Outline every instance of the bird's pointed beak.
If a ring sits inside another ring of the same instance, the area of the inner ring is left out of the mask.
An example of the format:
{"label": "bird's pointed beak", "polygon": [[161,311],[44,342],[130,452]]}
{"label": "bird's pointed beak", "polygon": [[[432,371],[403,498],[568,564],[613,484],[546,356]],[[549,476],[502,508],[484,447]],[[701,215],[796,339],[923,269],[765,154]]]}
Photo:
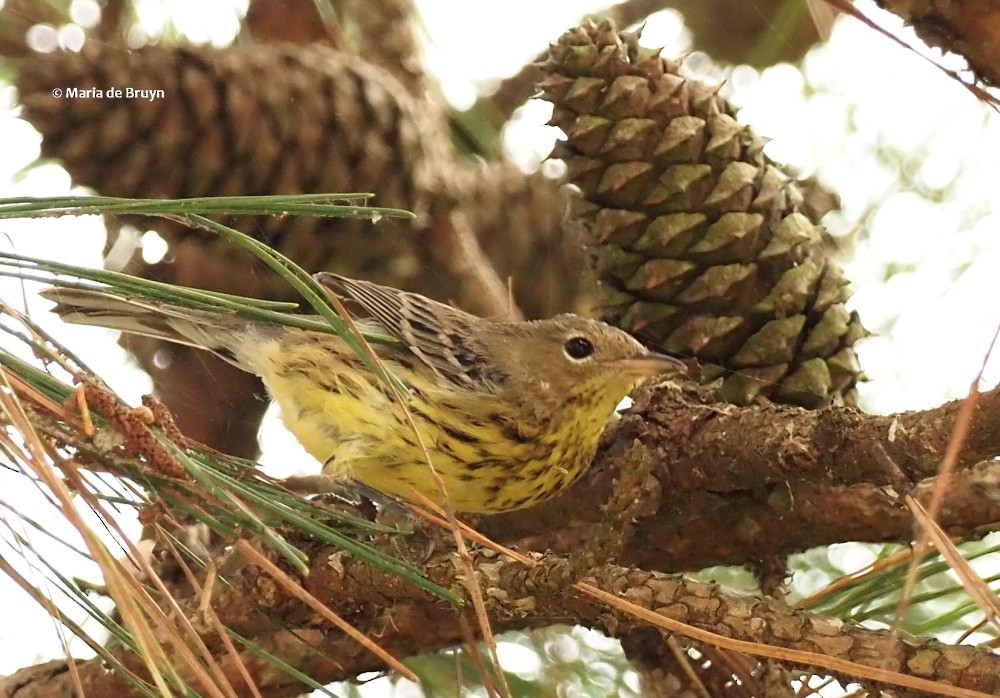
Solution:
{"label": "bird's pointed beak", "polygon": [[617,361],[616,365],[625,373],[638,376],[653,376],[668,373],[687,372],[687,365],[679,359],[655,352],[650,352],[645,355]]}

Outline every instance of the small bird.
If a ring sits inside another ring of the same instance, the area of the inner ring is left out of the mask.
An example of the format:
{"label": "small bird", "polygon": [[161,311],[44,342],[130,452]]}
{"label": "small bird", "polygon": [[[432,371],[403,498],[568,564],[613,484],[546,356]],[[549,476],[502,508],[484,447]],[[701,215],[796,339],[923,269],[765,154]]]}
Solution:
{"label": "small bird", "polygon": [[[622,398],[647,377],[684,370],[682,361],[647,350],[627,333],[600,322],[569,314],[532,322],[489,321],[417,294],[324,272],[315,279],[357,308],[361,332],[393,338],[391,343],[371,343],[375,353],[406,389],[404,399],[456,512],[498,513],[527,507],[557,494],[578,479],[592,461],[601,434]],[[279,407],[285,425],[323,466],[323,475],[339,479],[352,478],[370,488],[399,499],[413,501],[414,489],[437,503],[443,502],[422,452],[390,385],[376,376],[342,338],[332,334],[247,319],[236,312],[194,309],[131,298],[99,290],[53,287],[43,291],[64,321],[110,328],[205,349],[260,377]]]}

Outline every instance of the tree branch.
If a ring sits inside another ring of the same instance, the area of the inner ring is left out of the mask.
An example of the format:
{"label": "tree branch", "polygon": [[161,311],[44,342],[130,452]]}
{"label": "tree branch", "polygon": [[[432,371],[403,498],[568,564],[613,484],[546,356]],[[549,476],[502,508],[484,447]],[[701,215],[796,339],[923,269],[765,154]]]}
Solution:
{"label": "tree branch", "polygon": [[[847,541],[910,542],[913,522],[896,498],[912,486],[918,499],[926,500],[961,403],[955,400],[929,410],[884,416],[869,415],[852,408],[833,406],[816,411],[771,404],[743,408],[713,402],[708,391],[658,386],[638,396],[635,406],[608,436],[594,466],[580,482],[555,499],[529,510],[482,519],[477,527],[490,538],[539,550],[567,551],[578,543],[580,525],[600,519],[600,504],[608,499],[627,448],[635,448],[653,460],[653,478],[639,495],[648,497],[645,513],[632,523],[631,540],[619,562],[659,571],[698,569],[715,564],[744,564],[821,545]],[[949,485],[941,523],[950,532],[964,534],[992,529],[1000,517],[1000,503],[993,494],[1000,467],[990,461],[1000,450],[1000,388],[981,395],[956,474]]]}
{"label": "tree branch", "polygon": [[[983,691],[1000,690],[1000,659],[988,650],[969,646],[954,646],[857,626],[788,606],[778,601],[731,593],[718,586],[613,564],[595,568],[586,581],[659,616],[738,640],[810,652],[863,665]],[[318,599],[398,657],[455,646],[463,641],[456,609],[385,572],[332,548],[314,550],[311,572],[301,583]],[[322,624],[317,617],[251,564],[244,564],[219,585],[213,604],[225,625],[320,682],[332,682],[383,668],[375,657],[361,650],[352,640]],[[618,637],[643,633],[646,642],[663,642],[666,636],[635,617],[568,589],[552,590],[526,589],[522,583],[530,577],[524,565],[480,549],[473,552],[495,631],[542,627],[570,620]],[[0,682],[0,696],[26,695],[69,696],[65,674],[52,664],[21,671]],[[289,696],[302,691],[302,685],[253,651],[240,656],[264,696]],[[97,660],[77,663],[90,698],[135,695]],[[462,588],[454,555],[443,546],[443,540],[422,567],[432,581],[457,591]],[[200,600],[182,580],[173,591],[178,602],[195,614]],[[248,691],[233,679],[238,696],[250,695]],[[218,644],[210,633],[204,638],[210,648]],[[138,670],[133,657],[121,656]]]}
{"label": "tree branch", "polygon": [[[1000,12],[994,3],[962,2],[904,2],[900,0],[875,0],[879,6],[903,19],[927,45],[958,54],[966,60],[976,79],[988,86],[1000,85],[1000,28]],[[846,12],[842,0],[826,1]]]}

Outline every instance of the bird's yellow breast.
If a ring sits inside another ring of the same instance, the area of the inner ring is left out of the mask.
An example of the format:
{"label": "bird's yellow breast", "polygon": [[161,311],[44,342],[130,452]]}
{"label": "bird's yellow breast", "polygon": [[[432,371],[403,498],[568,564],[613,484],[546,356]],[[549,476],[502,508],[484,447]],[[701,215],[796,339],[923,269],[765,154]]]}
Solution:
{"label": "bird's yellow breast", "polygon": [[[452,506],[458,511],[491,513],[525,507],[549,497],[571,484],[589,464],[609,414],[580,404],[566,395],[568,410],[525,410],[520,400],[444,386],[433,373],[409,362],[401,363],[390,356],[382,357],[385,364],[410,390],[405,402],[434,466],[444,482]],[[332,336],[310,335],[310,342],[281,340],[262,348],[257,369],[278,405],[285,424],[309,453],[323,464],[323,473],[340,478],[353,478],[376,490],[404,500],[414,500],[414,488],[437,503],[442,501],[417,438],[392,390],[376,378],[340,340]]]}

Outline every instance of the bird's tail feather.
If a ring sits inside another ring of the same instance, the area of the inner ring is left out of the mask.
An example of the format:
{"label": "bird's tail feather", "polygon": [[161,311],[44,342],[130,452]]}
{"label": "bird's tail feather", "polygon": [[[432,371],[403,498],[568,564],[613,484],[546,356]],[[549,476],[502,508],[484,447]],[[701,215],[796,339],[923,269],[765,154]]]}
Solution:
{"label": "bird's tail feather", "polygon": [[124,297],[99,290],[59,287],[51,287],[40,292],[42,296],[56,303],[54,310],[65,322],[102,327],[164,340],[207,350],[245,370],[253,370],[252,358],[246,351],[270,335],[277,336],[281,326],[256,323],[224,310],[207,311]]}

